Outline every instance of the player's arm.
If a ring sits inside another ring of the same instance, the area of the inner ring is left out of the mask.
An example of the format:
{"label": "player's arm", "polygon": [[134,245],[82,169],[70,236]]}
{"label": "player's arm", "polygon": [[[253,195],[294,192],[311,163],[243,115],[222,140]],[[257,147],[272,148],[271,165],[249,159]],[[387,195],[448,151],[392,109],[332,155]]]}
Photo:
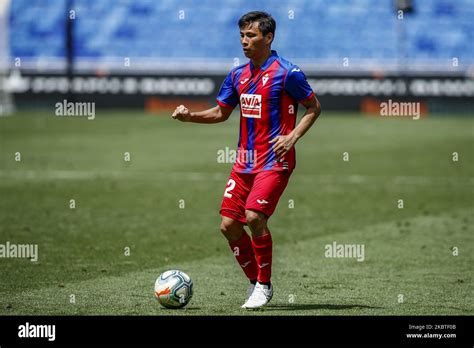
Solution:
{"label": "player's arm", "polygon": [[319,102],[315,95],[314,97],[309,99],[301,102],[302,105],[306,108],[306,112],[305,112],[296,128],[288,135],[295,137],[296,141],[302,137],[311,127],[319,116],[321,112],[321,107]]}
{"label": "player's arm", "polygon": [[269,142],[274,144],[273,149],[277,157],[277,159],[281,159],[311,127],[319,116],[321,112],[321,107],[319,102],[315,96],[314,97],[301,101],[301,104],[306,107],[306,111],[295,129],[287,135],[281,135],[276,137]]}
{"label": "player's arm", "polygon": [[225,121],[228,119],[232,112],[233,108],[229,107],[225,107],[218,105],[212,108],[203,111],[195,112],[190,112],[184,105],[179,105],[172,114],[172,118],[185,122],[203,123],[208,124],[213,123],[217,123]]}
{"label": "player's arm", "polygon": [[198,112],[190,112],[187,108],[182,105],[178,106],[172,115],[173,118],[185,122],[203,123],[207,124],[223,122],[227,120],[235,107],[239,102],[239,96],[233,84],[233,79],[234,69],[227,76],[223,82],[216,99],[217,105],[213,108]]}

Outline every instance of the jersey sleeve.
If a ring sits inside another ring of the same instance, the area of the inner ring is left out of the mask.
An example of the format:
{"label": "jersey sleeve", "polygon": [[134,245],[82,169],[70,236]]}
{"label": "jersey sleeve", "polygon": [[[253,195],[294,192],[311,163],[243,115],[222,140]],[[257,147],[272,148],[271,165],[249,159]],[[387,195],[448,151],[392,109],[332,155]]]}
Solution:
{"label": "jersey sleeve", "polygon": [[235,88],[234,88],[232,79],[233,71],[231,71],[227,76],[223,82],[220,88],[218,95],[216,99],[218,104],[223,107],[229,107],[234,108],[239,103],[239,99],[238,94]]}
{"label": "jersey sleeve", "polygon": [[314,92],[307,81],[306,77],[299,67],[293,66],[288,72],[286,77],[285,84],[285,90],[298,102],[305,101],[303,100],[308,99],[313,96],[314,96]]}

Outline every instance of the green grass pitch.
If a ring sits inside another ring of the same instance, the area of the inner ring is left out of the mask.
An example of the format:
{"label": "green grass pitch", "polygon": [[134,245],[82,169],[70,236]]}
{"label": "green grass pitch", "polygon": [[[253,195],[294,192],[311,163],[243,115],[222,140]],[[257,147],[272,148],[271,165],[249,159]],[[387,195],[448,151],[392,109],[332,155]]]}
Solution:
{"label": "green grass pitch", "polygon": [[[269,225],[274,239],[273,279],[275,294],[269,306],[259,311],[247,312],[239,308],[245,297],[247,281],[219,230],[219,207],[231,165],[217,163],[217,150],[236,146],[238,133],[238,117],[235,113],[228,122],[215,125],[183,124],[166,117],[153,116],[134,111],[106,112],[98,110],[95,120],[78,117],[57,117],[45,112],[26,112],[0,119],[0,243],[38,244],[39,259],[0,258],[0,315],[34,314],[67,315],[385,315],[474,315],[472,273],[474,261],[473,197],[474,173],[473,119],[445,115],[416,121],[412,120],[364,118],[359,115],[324,112],[312,129],[297,145],[297,167]],[[153,295],[153,283],[160,273],[169,269],[181,269],[193,278],[196,293],[185,310],[167,310],[160,307]],[[325,244],[364,244],[364,260],[325,257]],[[124,161],[124,152],[130,152],[130,162]],[[75,209],[70,209],[70,199],[75,199]],[[16,152],[21,153],[21,161],[15,161]],[[349,160],[343,161],[343,152],[348,152]],[[398,208],[399,198],[403,200],[403,209]],[[458,153],[458,161],[453,161],[453,152]]]}

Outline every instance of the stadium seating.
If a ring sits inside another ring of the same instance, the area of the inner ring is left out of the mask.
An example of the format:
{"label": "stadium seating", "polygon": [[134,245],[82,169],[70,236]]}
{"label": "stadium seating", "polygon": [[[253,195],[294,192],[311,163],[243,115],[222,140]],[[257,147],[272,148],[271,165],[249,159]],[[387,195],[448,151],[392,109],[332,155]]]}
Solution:
{"label": "stadium seating", "polygon": [[[474,64],[474,0],[434,0],[414,1],[415,13],[406,15],[403,21],[397,19],[393,0],[290,0],[280,1],[258,0],[231,0],[223,2],[218,0],[138,0],[75,0],[72,5],[75,12],[75,53],[78,59],[93,59],[102,60],[114,57],[169,58],[205,58],[210,60],[242,57],[236,23],[240,15],[249,10],[262,9],[271,13],[277,20],[277,32],[274,47],[283,55],[291,59],[323,61],[346,57],[367,59],[380,64],[402,58],[406,59],[407,64],[430,61],[449,61],[456,56],[460,63]],[[15,57],[37,58],[46,57],[64,57],[65,17],[68,11],[66,0],[13,0],[11,8],[11,54]]]}

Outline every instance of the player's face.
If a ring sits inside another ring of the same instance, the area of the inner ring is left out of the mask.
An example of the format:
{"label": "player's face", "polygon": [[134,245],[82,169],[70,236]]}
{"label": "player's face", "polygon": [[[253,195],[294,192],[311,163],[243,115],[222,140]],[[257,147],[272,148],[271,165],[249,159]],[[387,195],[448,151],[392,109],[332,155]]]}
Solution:
{"label": "player's face", "polygon": [[268,33],[265,37],[261,32],[258,27],[258,22],[254,22],[245,27],[240,28],[240,39],[243,49],[245,56],[251,59],[256,58],[260,56],[264,53],[271,43],[273,33]]}

